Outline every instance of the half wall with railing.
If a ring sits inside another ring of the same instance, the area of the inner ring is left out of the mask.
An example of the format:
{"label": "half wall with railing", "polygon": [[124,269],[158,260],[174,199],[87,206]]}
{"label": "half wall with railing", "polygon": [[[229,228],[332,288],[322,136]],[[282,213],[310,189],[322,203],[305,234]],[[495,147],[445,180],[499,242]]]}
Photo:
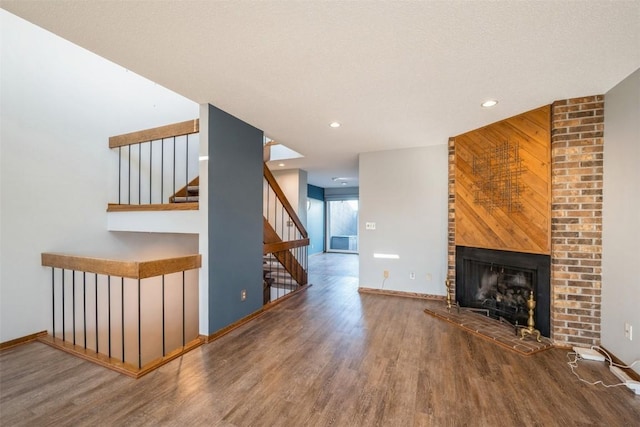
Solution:
{"label": "half wall with railing", "polygon": [[109,137],[109,148],[117,152],[117,189],[110,197],[112,201],[108,207],[108,211],[143,210],[198,209],[198,185],[197,178],[199,174],[199,119]]}
{"label": "half wall with railing", "polygon": [[42,342],[127,375],[137,378],[204,343],[198,332],[198,270],[201,265],[201,255],[192,255],[163,259],[140,261],[117,260],[52,253],[42,253],[42,266],[51,267],[51,329],[47,336],[38,339]]}

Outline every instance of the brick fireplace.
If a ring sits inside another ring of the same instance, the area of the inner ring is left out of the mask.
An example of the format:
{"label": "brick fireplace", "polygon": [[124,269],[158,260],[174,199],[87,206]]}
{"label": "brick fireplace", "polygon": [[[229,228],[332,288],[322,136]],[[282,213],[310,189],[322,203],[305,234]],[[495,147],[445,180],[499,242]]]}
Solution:
{"label": "brick fireplace", "polygon": [[[604,95],[596,95],[553,102],[550,108],[550,183],[550,210],[548,222],[532,219],[532,223],[541,224],[551,243],[546,248],[543,241],[537,246],[525,247],[522,252],[547,254],[551,256],[550,284],[550,336],[556,345],[566,346],[599,344],[600,338],[601,288],[602,202],[603,169]],[[456,137],[449,139],[448,260],[448,279],[454,284],[456,277],[456,246],[462,238],[456,232]],[[508,124],[516,126],[525,122],[517,117]],[[535,164],[529,159],[525,161],[525,170]],[[523,244],[530,244],[528,236],[520,237]],[[504,127],[501,121],[490,126]],[[486,130],[485,135],[495,134],[490,130]],[[486,248],[494,249],[489,241]],[[523,133],[532,130],[523,128]],[[468,199],[459,202],[468,204]],[[482,247],[482,243],[474,245]]]}

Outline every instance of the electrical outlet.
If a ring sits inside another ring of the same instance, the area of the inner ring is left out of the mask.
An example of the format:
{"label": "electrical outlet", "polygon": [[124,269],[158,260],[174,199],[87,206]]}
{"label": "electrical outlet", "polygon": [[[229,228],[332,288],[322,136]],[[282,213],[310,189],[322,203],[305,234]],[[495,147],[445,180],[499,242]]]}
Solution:
{"label": "electrical outlet", "polygon": [[389,272],[388,270],[384,270],[383,272],[383,276],[386,280],[389,276]]}
{"label": "electrical outlet", "polygon": [[247,292],[244,288],[241,292],[241,301],[245,301],[247,297]]}
{"label": "electrical outlet", "polygon": [[631,342],[632,338],[632,325],[628,323],[625,323],[625,338],[629,339]]}
{"label": "electrical outlet", "polygon": [[431,273],[427,273],[426,278],[427,281],[431,281],[432,279],[432,275]]}
{"label": "electrical outlet", "polygon": [[415,272],[410,272],[409,277],[411,280],[415,280]]}

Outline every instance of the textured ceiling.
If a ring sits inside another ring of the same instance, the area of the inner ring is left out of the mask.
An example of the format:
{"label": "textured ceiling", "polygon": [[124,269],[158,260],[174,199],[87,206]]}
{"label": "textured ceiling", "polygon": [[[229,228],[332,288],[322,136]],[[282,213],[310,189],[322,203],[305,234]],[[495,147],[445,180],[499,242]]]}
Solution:
{"label": "textured ceiling", "polygon": [[[199,103],[210,103],[265,131],[266,135],[305,155],[286,164],[308,170],[310,183],[326,187],[336,186],[331,176],[353,177],[349,185],[357,185],[357,153],[445,143],[447,138],[563,98],[605,93],[640,66],[640,1],[579,1],[459,2],[455,1],[389,2],[340,2],[99,1],[2,1],[1,7]],[[480,103],[490,97],[501,101],[493,110],[480,109]],[[327,125],[334,120],[343,123],[338,130]]]}

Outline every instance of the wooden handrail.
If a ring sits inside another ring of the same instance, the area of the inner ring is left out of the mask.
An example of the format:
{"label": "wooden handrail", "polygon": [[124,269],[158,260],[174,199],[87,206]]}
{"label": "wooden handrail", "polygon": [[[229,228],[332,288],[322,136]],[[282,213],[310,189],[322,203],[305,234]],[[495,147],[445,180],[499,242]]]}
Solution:
{"label": "wooden handrail", "polygon": [[[296,247],[306,246],[310,243],[308,238],[291,241],[283,242],[266,218],[263,218],[263,236],[264,234],[263,254],[271,253],[299,285],[307,285],[307,275],[305,269],[298,259],[289,251],[287,246]],[[276,249],[282,248],[282,250],[271,250]]]}
{"label": "wooden handrail", "polygon": [[199,132],[199,119],[195,119],[187,121],[163,126],[129,133],[110,137],[109,140],[109,148],[116,148],[122,146],[168,138],[176,136],[180,136]]}
{"label": "wooden handrail", "polygon": [[307,238],[308,234],[304,226],[291,205],[271,172],[264,162],[264,176],[267,180],[269,184],[296,226],[298,230],[303,238]]}
{"label": "wooden handrail", "polygon": [[304,246],[308,246],[310,242],[308,238],[303,239],[273,243],[264,243],[263,248],[263,254],[273,253],[275,252],[279,252],[295,248]]}
{"label": "wooden handrail", "polygon": [[194,269],[201,267],[201,255],[197,254],[163,259],[144,261],[133,261],[113,260],[100,258],[54,253],[41,253],[42,266],[45,266],[92,273],[136,279],[141,279]]}

